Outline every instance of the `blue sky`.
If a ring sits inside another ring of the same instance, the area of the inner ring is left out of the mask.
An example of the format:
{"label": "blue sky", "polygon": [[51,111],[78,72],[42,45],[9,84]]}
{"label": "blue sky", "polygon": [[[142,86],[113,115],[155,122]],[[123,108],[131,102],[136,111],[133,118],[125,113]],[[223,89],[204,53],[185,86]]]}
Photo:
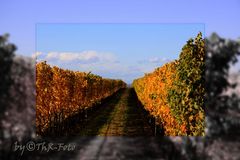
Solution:
{"label": "blue sky", "polygon": [[[222,37],[235,39],[240,36],[239,30],[240,26],[239,16],[240,14],[240,0],[234,0],[223,1],[215,0],[204,0],[200,1],[184,0],[181,1],[177,0],[129,0],[114,1],[98,0],[90,0],[86,1],[76,0],[61,1],[53,0],[49,1],[45,0],[38,1],[28,0],[1,0],[1,6],[0,13],[1,17],[0,34],[6,33],[6,32],[11,34],[10,41],[14,43],[18,46],[17,54],[31,56],[35,51],[36,47],[36,24],[43,23],[205,23],[205,35],[208,36],[213,32],[217,32]],[[116,58],[121,60],[120,51],[112,53],[114,49],[113,47],[108,49],[100,49],[96,52],[110,52],[112,54],[117,54]],[[146,54],[142,54],[142,56],[138,56],[139,59],[147,59]],[[152,62],[154,59],[154,55],[159,53],[153,52],[148,52],[148,54],[153,54]],[[148,47],[142,49],[147,51]],[[46,50],[48,49],[43,47],[43,51]],[[160,54],[172,54],[170,53],[161,53]],[[133,58],[129,58],[127,60],[129,61]],[[75,50],[82,50],[80,48]],[[86,47],[88,50],[90,47]],[[137,66],[132,66],[133,68]]]}
{"label": "blue sky", "polygon": [[108,23],[102,24],[81,24],[77,23],[73,24],[59,24],[37,24],[36,29],[36,49],[38,56],[38,60],[46,60],[49,64],[73,70],[78,70],[88,72],[90,71],[101,76],[105,77],[122,79],[129,83],[134,79],[154,70],[154,68],[161,66],[165,63],[178,58],[181,49],[188,39],[195,36],[200,32],[204,33],[204,24],[147,24],[141,23],[129,24],[112,24]]}

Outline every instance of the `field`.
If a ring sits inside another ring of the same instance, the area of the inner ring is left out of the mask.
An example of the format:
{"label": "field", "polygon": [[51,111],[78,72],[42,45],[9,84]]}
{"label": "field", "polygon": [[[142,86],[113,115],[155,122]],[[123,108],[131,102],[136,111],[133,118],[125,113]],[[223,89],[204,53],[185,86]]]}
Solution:
{"label": "field", "polygon": [[156,68],[154,72],[145,74],[145,76],[134,80],[131,87],[127,89],[127,84],[121,80],[117,79],[106,79],[94,74],[63,69],[55,66],[51,66],[46,62],[40,62],[36,64],[36,84],[37,94],[36,121],[37,133],[41,135],[78,135],[129,136],[168,135],[172,136],[181,135],[203,136],[205,127],[204,98],[205,91],[204,86],[205,52],[204,43],[201,33],[194,39],[188,40],[177,60],[167,63],[160,67]]}

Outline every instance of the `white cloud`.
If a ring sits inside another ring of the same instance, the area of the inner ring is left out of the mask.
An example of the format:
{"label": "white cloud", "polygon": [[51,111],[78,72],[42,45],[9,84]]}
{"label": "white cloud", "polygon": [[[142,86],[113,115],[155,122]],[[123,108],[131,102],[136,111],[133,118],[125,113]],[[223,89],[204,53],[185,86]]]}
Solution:
{"label": "white cloud", "polygon": [[162,64],[172,61],[170,59],[163,57],[164,58],[160,57],[162,58],[156,57],[151,57],[151,58],[138,61],[139,64]]}
{"label": "white cloud", "polygon": [[152,59],[151,57],[148,61],[148,62],[153,63],[165,63],[170,61],[170,60],[164,57],[165,58],[154,57]]}
{"label": "white cloud", "polygon": [[52,61],[56,60],[60,62],[73,63],[81,63],[85,64],[85,63],[89,64],[96,63],[100,62],[98,63],[104,62],[102,63],[111,62],[116,62],[116,58],[114,54],[110,53],[99,52],[90,50],[89,51],[77,52],[50,52],[46,53],[44,58],[42,58],[43,60]]}
{"label": "white cloud", "polygon": [[78,58],[78,54],[76,53],[59,53],[58,57],[57,58],[62,61],[72,61],[77,59]]}
{"label": "white cloud", "polygon": [[155,68],[159,67],[165,63],[170,61],[169,59],[165,58],[152,57],[139,62],[134,62],[130,63],[124,62],[120,62],[115,55],[115,54],[107,52],[100,52],[92,50],[88,50],[80,52],[55,52],[41,53],[40,59],[45,60],[51,65],[55,65],[65,69],[76,70],[86,72],[90,71],[95,74],[105,77],[110,78],[119,78],[124,80],[129,83],[134,79],[139,77],[144,76],[144,73],[148,73],[154,71]]}
{"label": "white cloud", "polygon": [[48,60],[53,59],[57,59],[59,55],[58,54],[57,52],[49,52],[48,54],[47,52],[46,59]]}
{"label": "white cloud", "polygon": [[38,52],[36,52],[32,54],[32,58],[34,58],[34,59],[38,57],[44,53],[40,52],[36,51]]}

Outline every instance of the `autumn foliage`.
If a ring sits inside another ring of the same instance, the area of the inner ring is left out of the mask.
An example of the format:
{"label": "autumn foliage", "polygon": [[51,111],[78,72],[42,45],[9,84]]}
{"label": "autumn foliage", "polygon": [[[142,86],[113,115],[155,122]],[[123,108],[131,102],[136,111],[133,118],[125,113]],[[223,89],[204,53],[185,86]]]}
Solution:
{"label": "autumn foliage", "polygon": [[126,85],[123,81],[119,80],[105,79],[99,76],[88,73],[75,71],[66,70],[56,67],[57,66],[52,67],[45,62],[40,62],[36,64],[36,90],[37,94],[36,99],[36,126],[38,134],[44,133],[45,130],[50,127],[52,123],[62,122],[66,119],[76,114],[81,113],[95,105],[116,92],[120,89],[126,87]]}
{"label": "autumn foliage", "polygon": [[195,39],[196,40],[190,39],[187,43],[183,48],[181,53],[179,59],[172,62],[168,63],[157,69],[153,72],[145,75],[144,77],[134,80],[133,85],[139,99],[144,106],[146,110],[148,110],[152,116],[156,118],[156,123],[163,126],[165,135],[192,135],[197,136],[204,135],[205,122],[204,119],[204,101],[205,87],[204,89],[205,54],[204,41],[200,32]]}

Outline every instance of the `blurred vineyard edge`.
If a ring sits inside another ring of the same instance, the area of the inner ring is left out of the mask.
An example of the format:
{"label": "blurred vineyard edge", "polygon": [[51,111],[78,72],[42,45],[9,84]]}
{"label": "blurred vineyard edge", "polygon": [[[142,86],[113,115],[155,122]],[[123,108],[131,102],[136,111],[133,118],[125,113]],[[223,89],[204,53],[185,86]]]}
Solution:
{"label": "blurred vineyard edge", "polygon": [[[205,38],[206,56],[205,64],[206,68],[205,73],[205,107],[206,105],[205,116],[206,125],[205,132],[205,136],[201,137],[183,137],[179,136],[175,137],[164,137],[174,143],[174,148],[180,151],[182,155],[186,159],[239,159],[240,155],[238,150],[240,146],[239,142],[240,126],[240,110],[239,95],[234,90],[239,90],[239,73],[236,73],[233,77],[230,73],[230,66],[237,63],[237,58],[240,54],[240,44],[239,40],[232,40],[220,37],[215,32],[209,37]],[[16,140],[23,143],[30,139],[36,141],[38,140],[35,133],[35,92],[35,63],[32,58],[15,56],[16,46],[8,41],[8,34],[0,36],[0,122],[0,159],[15,159],[15,155],[11,147]],[[41,154],[35,155],[25,153],[25,159],[44,159]],[[136,140],[145,142],[146,138]],[[55,158],[59,153],[54,153]],[[125,139],[121,139],[123,142]]]}

